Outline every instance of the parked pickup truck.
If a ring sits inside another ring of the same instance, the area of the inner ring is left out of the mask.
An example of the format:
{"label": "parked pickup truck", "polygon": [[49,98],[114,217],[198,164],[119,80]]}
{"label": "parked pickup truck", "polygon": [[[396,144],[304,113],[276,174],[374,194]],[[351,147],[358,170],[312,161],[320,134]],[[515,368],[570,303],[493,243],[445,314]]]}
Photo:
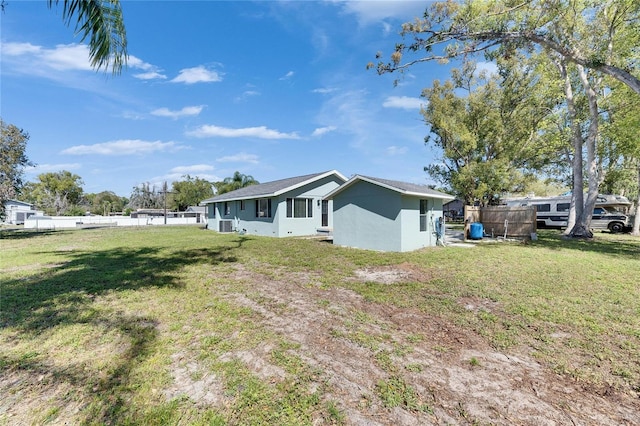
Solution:
{"label": "parked pickup truck", "polygon": [[623,232],[630,229],[632,225],[628,216],[614,210],[609,210],[603,207],[595,207],[593,213],[591,224],[591,229],[604,230],[608,230],[613,233]]}

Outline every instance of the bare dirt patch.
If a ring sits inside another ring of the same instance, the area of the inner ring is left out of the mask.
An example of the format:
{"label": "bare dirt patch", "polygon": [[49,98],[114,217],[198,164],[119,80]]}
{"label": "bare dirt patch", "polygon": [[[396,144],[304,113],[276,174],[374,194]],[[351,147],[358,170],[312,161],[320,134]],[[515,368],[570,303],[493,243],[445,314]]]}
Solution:
{"label": "bare dirt patch", "polygon": [[[631,395],[613,391],[597,392],[567,378],[556,374],[524,353],[494,351],[481,336],[431,315],[415,310],[368,302],[355,292],[339,287],[325,289],[315,285],[316,277],[297,273],[294,280],[285,270],[266,276],[238,265],[229,278],[249,284],[257,298],[238,293],[228,293],[227,299],[258,312],[263,325],[297,346],[292,351],[312,367],[319,368],[330,387],[325,397],[336,402],[345,415],[347,425],[482,424],[511,425],[625,425],[640,424],[640,401]],[[428,272],[421,272],[408,265],[398,267],[370,268],[358,272],[357,279],[389,286],[410,279],[430,280]],[[278,377],[282,372],[272,365],[263,347],[251,352],[227,354],[242,359],[260,377]],[[409,393],[396,404],[385,401],[380,389],[388,383],[405,383]],[[495,309],[491,301],[461,300],[466,309]]]}
{"label": "bare dirt patch", "polygon": [[196,361],[191,359],[183,352],[172,355],[171,371],[173,376],[173,382],[171,386],[164,390],[164,395],[168,400],[181,397],[186,396],[198,406],[217,405],[221,403],[223,391],[222,385],[216,376],[209,373]]}
{"label": "bare dirt patch", "polygon": [[427,282],[433,279],[433,275],[428,272],[408,263],[402,263],[402,264],[391,266],[375,267],[360,269],[355,271],[356,279],[365,282],[372,282],[384,284],[391,284],[410,281],[417,282]]}

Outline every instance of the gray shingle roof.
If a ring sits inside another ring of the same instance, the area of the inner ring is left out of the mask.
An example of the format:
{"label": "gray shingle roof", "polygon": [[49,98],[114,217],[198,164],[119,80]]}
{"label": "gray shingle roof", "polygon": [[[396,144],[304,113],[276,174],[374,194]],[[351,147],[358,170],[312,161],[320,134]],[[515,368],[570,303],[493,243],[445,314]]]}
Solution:
{"label": "gray shingle roof", "polygon": [[422,185],[405,182],[358,175],[352,177],[349,181],[329,194],[326,198],[332,198],[333,196],[352,184],[358,181],[365,181],[382,186],[387,188],[407,195],[416,196],[426,196],[432,198],[438,198],[447,200],[455,198],[448,194],[432,189],[426,185]]}
{"label": "gray shingle roof", "polygon": [[202,205],[214,202],[231,201],[245,199],[250,199],[275,196],[294,188],[300,185],[332,174],[333,173],[343,179],[342,175],[335,171],[328,171],[326,172],[318,173],[283,179],[245,187],[204,200],[200,204]]}

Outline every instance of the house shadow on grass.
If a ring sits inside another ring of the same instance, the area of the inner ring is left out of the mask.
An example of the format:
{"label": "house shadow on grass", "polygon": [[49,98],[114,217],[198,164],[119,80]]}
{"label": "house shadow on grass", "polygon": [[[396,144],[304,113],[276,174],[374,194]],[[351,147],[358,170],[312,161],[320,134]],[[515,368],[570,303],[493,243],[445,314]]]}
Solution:
{"label": "house shadow on grass", "polygon": [[170,288],[179,291],[184,286],[179,277],[183,267],[196,264],[209,265],[238,261],[233,252],[243,244],[243,240],[236,246],[227,246],[169,251],[159,248],[121,248],[110,250],[63,252],[60,263],[55,263],[39,273],[2,282],[0,305],[0,330],[10,329],[7,338],[18,343],[23,339],[37,342],[39,338],[44,341],[54,328],[82,324],[87,324],[106,335],[115,333],[120,336],[122,352],[113,353],[114,361],[107,374],[98,377],[94,371],[72,361],[60,367],[45,351],[15,352],[0,355],[0,377],[19,373],[23,377],[48,377],[51,383],[65,381],[90,401],[81,411],[86,423],[103,424],[119,424],[131,414],[131,395],[135,386],[131,384],[131,371],[155,352],[158,336],[157,319],[94,303],[98,296],[148,288]]}

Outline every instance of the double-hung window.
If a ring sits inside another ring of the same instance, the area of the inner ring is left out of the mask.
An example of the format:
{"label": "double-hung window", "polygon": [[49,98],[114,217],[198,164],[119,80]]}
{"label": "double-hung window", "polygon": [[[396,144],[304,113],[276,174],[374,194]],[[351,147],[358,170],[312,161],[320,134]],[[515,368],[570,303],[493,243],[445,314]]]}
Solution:
{"label": "double-hung window", "polygon": [[309,218],[313,217],[313,199],[299,198],[286,198],[286,212],[288,218]]}
{"label": "double-hung window", "polygon": [[224,202],[224,214],[226,215],[230,215],[231,213],[231,203],[229,202]]}
{"label": "double-hung window", "polygon": [[261,199],[257,199],[256,202],[256,217],[261,218],[267,218],[271,217],[271,199],[269,198],[263,198]]}
{"label": "double-hung window", "polygon": [[424,199],[420,199],[420,232],[426,232],[427,230],[427,222],[428,204],[428,200]]}

